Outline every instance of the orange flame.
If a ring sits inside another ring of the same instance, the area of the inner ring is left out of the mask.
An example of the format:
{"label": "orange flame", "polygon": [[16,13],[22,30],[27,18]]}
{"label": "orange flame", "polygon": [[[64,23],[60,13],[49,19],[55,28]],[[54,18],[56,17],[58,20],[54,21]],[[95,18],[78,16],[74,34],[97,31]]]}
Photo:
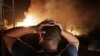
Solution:
{"label": "orange flame", "polygon": [[79,36],[81,35],[81,32],[78,31],[74,29],[75,30],[71,30],[70,28],[66,30],[74,35]]}
{"label": "orange flame", "polygon": [[16,27],[23,26],[25,27],[37,25],[39,22],[38,18],[34,16],[31,14],[25,14],[25,18],[22,22],[18,22],[16,23]]}

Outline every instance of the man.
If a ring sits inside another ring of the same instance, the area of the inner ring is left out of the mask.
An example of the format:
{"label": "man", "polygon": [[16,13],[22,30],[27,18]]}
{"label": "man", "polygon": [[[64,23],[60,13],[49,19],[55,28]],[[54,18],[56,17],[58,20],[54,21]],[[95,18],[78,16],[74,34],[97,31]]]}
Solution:
{"label": "man", "polygon": [[[62,26],[58,23],[52,20],[46,20],[44,21],[38,25],[37,25],[35,30],[33,32],[33,28],[32,27],[26,28],[21,28],[14,31],[9,31],[9,32],[4,34],[4,40],[9,51],[10,52],[11,52],[13,56],[68,56],[66,55],[71,56],[77,56],[77,54],[79,43],[78,39],[76,37],[69,33],[64,31],[63,30]],[[68,41],[68,45],[67,43]]]}
{"label": "man", "polygon": [[[63,31],[63,30],[62,26],[58,23],[52,20],[45,20],[47,21],[43,21],[43,22],[39,24],[38,30],[41,31],[45,31],[46,32],[44,37],[43,35],[43,40],[40,42],[44,45],[42,46],[46,48],[43,48],[47,50],[46,52],[51,53],[49,54],[53,53],[53,52],[58,54],[59,56],[59,52],[61,56],[67,56],[65,55],[72,56],[77,56],[78,47],[79,45],[79,41],[75,36],[68,32]],[[63,47],[60,51],[59,48],[60,50],[59,45],[61,45],[66,44],[64,43],[65,39],[67,43],[68,42],[69,43],[65,45],[67,46],[64,47],[62,46]],[[50,26],[53,26],[50,28],[52,29],[48,29],[51,27]],[[51,28],[53,27],[55,27],[55,28]],[[62,44],[59,44],[60,43]]]}

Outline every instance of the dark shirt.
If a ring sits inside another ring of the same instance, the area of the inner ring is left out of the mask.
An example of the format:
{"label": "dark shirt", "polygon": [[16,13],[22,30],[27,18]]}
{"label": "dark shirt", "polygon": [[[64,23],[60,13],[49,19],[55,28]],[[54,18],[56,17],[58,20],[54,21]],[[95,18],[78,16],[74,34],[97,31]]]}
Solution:
{"label": "dark shirt", "polygon": [[[30,36],[27,37],[33,37],[33,38],[27,38],[26,39],[27,35],[26,37],[22,38],[21,39],[28,44],[30,44],[34,49],[31,48],[25,44],[24,45],[21,41],[17,40],[16,40],[12,46],[12,55],[15,56],[79,56],[77,54],[77,50],[75,46],[71,44],[70,44],[64,48],[60,48],[63,49],[62,51],[55,54],[49,54],[43,51],[42,50],[41,52],[42,48],[38,43],[37,45],[38,41],[36,38],[34,38],[35,37],[37,37],[35,35],[33,36],[30,35]],[[63,44],[59,46],[65,46]]]}

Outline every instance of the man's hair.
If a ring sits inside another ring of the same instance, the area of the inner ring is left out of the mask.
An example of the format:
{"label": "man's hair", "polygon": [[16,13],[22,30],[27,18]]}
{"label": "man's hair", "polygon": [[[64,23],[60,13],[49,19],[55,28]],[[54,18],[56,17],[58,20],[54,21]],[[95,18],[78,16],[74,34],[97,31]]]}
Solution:
{"label": "man's hair", "polygon": [[44,26],[41,30],[41,31],[45,31],[45,34],[42,34],[44,40],[47,41],[53,40],[57,40],[58,43],[60,41],[61,33],[60,34],[61,31],[59,27],[60,26],[54,25],[56,26]]}
{"label": "man's hair", "polygon": [[[57,41],[60,40],[61,34],[60,35],[61,31],[61,30],[59,26],[57,25],[53,26],[44,26],[41,30],[41,31],[45,31],[45,34],[42,34],[44,40],[47,41],[57,39]],[[54,20],[45,20],[43,21],[39,24],[36,26],[38,27],[42,25],[43,24],[52,24],[50,25],[54,24],[53,21]]]}

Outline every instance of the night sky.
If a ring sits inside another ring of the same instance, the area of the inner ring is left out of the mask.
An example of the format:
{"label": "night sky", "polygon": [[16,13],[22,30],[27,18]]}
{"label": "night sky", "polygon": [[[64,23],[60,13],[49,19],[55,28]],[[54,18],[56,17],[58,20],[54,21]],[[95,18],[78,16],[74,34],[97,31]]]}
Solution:
{"label": "night sky", "polygon": [[[20,20],[17,18],[23,18],[24,16],[24,11],[28,11],[26,12],[31,13],[38,15],[39,18],[40,16],[41,20],[43,19],[50,18],[54,18],[52,19],[56,20],[62,24],[65,29],[66,29],[70,28],[72,31],[76,31],[74,30],[81,32],[82,34],[86,34],[88,33],[97,27],[97,28],[100,27],[100,0],[31,0],[31,3],[30,0],[15,0],[15,16],[16,20]],[[6,3],[11,4],[11,0],[6,0]],[[6,14],[5,16],[7,16]]]}

